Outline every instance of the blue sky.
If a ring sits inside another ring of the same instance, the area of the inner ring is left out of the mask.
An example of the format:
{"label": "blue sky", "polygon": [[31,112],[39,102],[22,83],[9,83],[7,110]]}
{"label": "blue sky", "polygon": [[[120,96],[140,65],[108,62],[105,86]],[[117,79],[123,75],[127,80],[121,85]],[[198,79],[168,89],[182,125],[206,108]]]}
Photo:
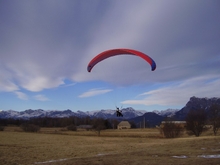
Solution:
{"label": "blue sky", "polygon": [[[0,110],[7,110],[11,109],[19,111],[30,109],[61,110],[70,109],[74,111],[87,111],[105,109],[113,109],[117,106],[130,107],[139,110],[163,110],[169,108],[182,108],[187,102],[191,96],[202,97],[220,97],[219,87],[220,81],[220,0],[165,0],[119,0],[48,0],[43,1],[35,0],[12,0],[8,1],[0,0]],[[140,58],[132,56],[123,56],[106,59],[95,66],[91,73],[87,73],[87,65],[92,58],[103,51],[115,48],[126,48],[135,49],[145,53],[152,57],[157,65],[157,69],[152,72],[149,65]]]}

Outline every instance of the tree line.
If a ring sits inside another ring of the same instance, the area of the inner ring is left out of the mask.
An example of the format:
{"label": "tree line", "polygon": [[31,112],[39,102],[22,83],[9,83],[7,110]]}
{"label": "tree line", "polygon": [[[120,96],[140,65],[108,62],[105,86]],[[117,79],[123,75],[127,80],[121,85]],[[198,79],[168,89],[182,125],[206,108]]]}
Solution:
{"label": "tree line", "polygon": [[36,125],[40,127],[66,127],[70,125],[76,125],[74,126],[85,125],[94,125],[94,126],[101,123],[105,126],[106,129],[112,129],[113,127],[116,128],[119,121],[114,119],[111,120],[99,118],[94,118],[86,117],[82,118],[73,116],[72,117],[56,118],[49,117],[33,118],[27,119],[29,120],[23,119],[15,119],[11,118],[5,119],[0,119],[0,125],[3,126],[13,125],[16,126],[20,126],[23,124],[31,124]]}

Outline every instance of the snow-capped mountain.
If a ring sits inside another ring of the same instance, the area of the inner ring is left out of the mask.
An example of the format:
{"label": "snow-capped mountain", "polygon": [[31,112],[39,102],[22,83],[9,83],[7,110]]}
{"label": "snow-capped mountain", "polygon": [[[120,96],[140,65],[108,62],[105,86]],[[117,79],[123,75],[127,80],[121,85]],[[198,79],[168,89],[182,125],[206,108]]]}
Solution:
{"label": "snow-capped mountain", "polygon": [[[4,111],[0,111],[0,118],[20,118],[25,119],[43,117],[54,117],[52,118],[58,117],[62,118],[63,117],[77,116],[78,117],[87,117],[87,116],[92,118],[94,117],[107,119],[110,118],[116,118],[116,111],[114,110],[105,110],[87,111],[88,112],[81,111],[77,110],[79,111],[74,112],[68,109],[68,110],[61,111],[55,110],[44,110],[40,109],[36,110],[28,109],[29,110],[22,111],[20,112],[12,110]],[[144,111],[140,111],[132,109],[134,108],[129,107],[121,110],[123,114],[123,119],[127,119],[132,118],[139,116],[141,116],[146,112]]]}
{"label": "snow-capped mountain", "polygon": [[5,111],[1,111],[0,114],[0,118],[20,118],[25,119],[41,117],[65,117],[74,116],[74,112],[72,112],[71,110],[59,111],[50,110],[52,111],[46,111],[41,109],[35,110],[29,109],[27,110],[18,112],[18,111],[11,110]]}
{"label": "snow-capped mountain", "polygon": [[[44,110],[40,109],[36,110],[28,109],[29,110],[22,111],[20,112],[12,110],[5,110],[7,111],[1,110],[0,113],[0,118],[13,118],[15,119],[20,118],[25,119],[41,117],[68,117],[72,116],[83,117],[87,117],[87,116],[92,118],[96,117],[106,119],[113,118],[121,119],[116,117],[116,110],[110,110],[112,109],[104,110],[86,111],[81,111],[79,110],[75,112],[68,109],[68,110],[61,111],[55,110]],[[201,108],[207,111],[212,104],[219,104],[220,106],[220,98],[212,97],[214,98],[203,98],[191,97],[189,101],[187,103],[181,110],[175,109],[169,109],[160,111],[156,110],[155,110],[150,113],[154,113],[162,117],[173,117],[177,120],[185,120],[185,118],[190,109],[196,109],[202,109]],[[129,119],[141,116],[148,112],[141,110],[135,110],[131,107],[127,107],[129,108],[124,108],[121,110],[123,115],[123,119]]]}
{"label": "snow-capped mountain", "polygon": [[175,115],[178,110],[179,112],[179,109],[168,109],[164,110],[159,110],[161,111],[157,110],[151,111],[161,116],[166,117],[171,117]]}

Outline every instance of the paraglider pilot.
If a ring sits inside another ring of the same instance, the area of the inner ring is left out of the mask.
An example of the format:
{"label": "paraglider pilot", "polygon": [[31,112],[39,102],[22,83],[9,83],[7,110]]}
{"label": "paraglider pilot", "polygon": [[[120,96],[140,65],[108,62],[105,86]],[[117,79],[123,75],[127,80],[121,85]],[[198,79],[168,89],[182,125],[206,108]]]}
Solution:
{"label": "paraglider pilot", "polygon": [[123,114],[121,112],[123,111],[119,111],[121,110],[117,107],[115,108],[117,109],[116,112],[117,117],[121,117],[119,116],[123,117]]}

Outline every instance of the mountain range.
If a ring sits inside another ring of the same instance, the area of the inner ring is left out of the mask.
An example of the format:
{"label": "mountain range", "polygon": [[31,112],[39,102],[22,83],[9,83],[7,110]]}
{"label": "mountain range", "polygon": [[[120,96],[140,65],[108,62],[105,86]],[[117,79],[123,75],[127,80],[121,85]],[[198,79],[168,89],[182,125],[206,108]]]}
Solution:
{"label": "mountain range", "polygon": [[[6,111],[0,111],[0,118],[4,118],[25,119],[43,117],[53,117],[51,118],[61,117],[59,118],[66,117],[75,116],[83,118],[84,117],[99,118],[108,119],[117,118],[116,115],[116,110],[110,110],[112,109],[106,110],[86,111],[87,112],[81,111],[79,111],[79,110],[75,112],[68,109],[68,110],[59,111],[57,110],[45,110],[39,109],[35,110],[30,109],[23,111],[8,110]],[[123,119],[129,119],[134,118],[139,116],[143,116],[147,112],[143,110],[136,110],[131,107],[127,107],[129,108],[125,108],[121,109],[123,115]],[[175,113],[179,110],[177,109],[166,109],[168,110],[160,111],[154,110],[152,113],[156,114],[160,116],[170,116],[175,115]]]}
{"label": "mountain range", "polygon": [[135,123],[140,125],[144,123],[149,126],[154,126],[161,122],[166,117],[172,117],[176,119],[177,120],[184,120],[188,112],[192,109],[201,109],[201,108],[207,111],[212,104],[219,104],[220,106],[220,98],[212,97],[214,98],[199,98],[194,96],[190,98],[190,99],[182,109],[169,109],[160,111],[156,110],[151,111],[153,112],[149,112],[142,110],[136,110],[131,107],[121,109],[123,116],[124,117],[120,118],[116,117],[116,111],[110,109],[106,110],[86,111],[88,112],[80,111],[79,110],[75,112],[71,110],[65,110],[61,111],[55,110],[44,110],[40,109],[36,110],[29,109],[24,111],[20,111],[20,112],[13,110],[0,111],[0,119],[10,118],[17,119],[25,119],[43,117],[60,118],[65,117],[76,116],[81,118],[86,117],[95,118],[112,119],[116,118],[120,120],[127,120],[135,122]]}

